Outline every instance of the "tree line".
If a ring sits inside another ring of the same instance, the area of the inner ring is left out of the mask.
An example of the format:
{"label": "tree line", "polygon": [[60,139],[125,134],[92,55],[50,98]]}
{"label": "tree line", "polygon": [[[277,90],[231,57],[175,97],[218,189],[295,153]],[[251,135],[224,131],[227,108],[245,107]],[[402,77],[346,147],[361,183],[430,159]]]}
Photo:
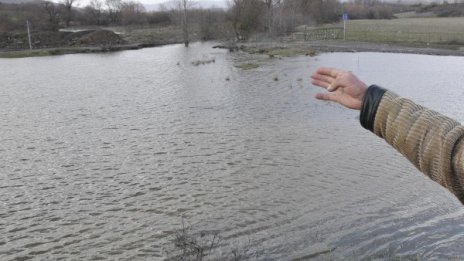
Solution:
{"label": "tree line", "polygon": [[181,26],[185,38],[189,39],[189,27],[197,27],[202,39],[208,39],[229,37],[244,41],[254,34],[260,33],[272,36],[291,32],[297,25],[312,25],[338,22],[341,18],[342,13],[348,13],[351,19],[389,19],[397,9],[397,5],[383,3],[378,0],[356,0],[342,3],[337,0],[229,0],[227,9],[216,8],[204,9],[197,7],[192,0],[177,0],[169,6],[165,5],[157,11],[147,11],[140,2],[132,0],[91,0],[86,7],[77,7],[78,0],[62,0],[57,3],[46,1],[12,4],[0,3],[0,32],[23,31],[27,19],[36,30],[49,30],[53,31],[70,26],[122,26],[145,25],[172,25]]}
{"label": "tree line", "polygon": [[110,0],[91,0],[88,6],[82,7],[76,7],[77,0],[62,0],[57,3],[49,1],[27,2],[15,4],[9,3],[0,3],[0,31],[8,31],[21,30],[24,26],[24,21],[29,20],[37,30],[56,30],[71,26],[84,26],[95,25],[99,26],[140,24],[153,23],[168,22],[169,18],[164,14],[159,15],[154,13],[146,12],[145,8],[140,2],[134,1]]}

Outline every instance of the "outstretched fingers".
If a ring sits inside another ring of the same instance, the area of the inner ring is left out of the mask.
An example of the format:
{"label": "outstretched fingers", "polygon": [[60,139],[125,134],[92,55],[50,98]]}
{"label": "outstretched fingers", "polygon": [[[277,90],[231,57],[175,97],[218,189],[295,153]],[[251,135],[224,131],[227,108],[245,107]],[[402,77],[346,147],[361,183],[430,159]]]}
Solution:
{"label": "outstretched fingers", "polygon": [[340,87],[337,78],[339,75],[340,71],[336,69],[331,68],[327,68],[321,67],[323,68],[318,68],[311,76],[311,80],[312,84],[326,89],[330,92],[334,91]]}
{"label": "outstretched fingers", "polygon": [[333,68],[325,67],[321,67],[316,70],[315,74],[317,74],[329,76],[333,78],[336,78],[340,72],[340,70]]}
{"label": "outstretched fingers", "polygon": [[312,79],[311,82],[313,85],[321,87],[325,89],[327,89],[327,91],[332,92],[336,90],[340,87],[341,87],[336,79],[330,82],[324,81],[325,80]]}
{"label": "outstretched fingers", "polygon": [[324,88],[328,92],[317,93],[315,96],[316,99],[336,102],[348,108],[360,110],[363,97],[367,88],[366,84],[362,82],[352,73],[332,68],[318,68],[311,76],[311,82],[316,86]]}
{"label": "outstretched fingers", "polygon": [[311,79],[311,83],[316,86],[321,87],[325,89],[327,89],[331,84],[325,81],[323,81],[315,79]]}
{"label": "outstretched fingers", "polygon": [[315,74],[311,75],[311,79],[316,80],[317,80],[329,83],[330,84],[336,79],[333,77],[322,74],[314,73]]}

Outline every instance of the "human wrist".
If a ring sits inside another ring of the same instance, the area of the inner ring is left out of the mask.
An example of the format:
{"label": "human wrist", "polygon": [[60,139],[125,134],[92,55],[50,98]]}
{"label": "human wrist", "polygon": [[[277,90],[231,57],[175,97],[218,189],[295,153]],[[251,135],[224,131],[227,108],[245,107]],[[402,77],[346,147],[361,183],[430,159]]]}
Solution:
{"label": "human wrist", "polygon": [[373,132],[373,127],[376,113],[381,100],[386,90],[376,85],[370,85],[365,92],[363,96],[362,101],[360,112],[360,122],[363,127]]}

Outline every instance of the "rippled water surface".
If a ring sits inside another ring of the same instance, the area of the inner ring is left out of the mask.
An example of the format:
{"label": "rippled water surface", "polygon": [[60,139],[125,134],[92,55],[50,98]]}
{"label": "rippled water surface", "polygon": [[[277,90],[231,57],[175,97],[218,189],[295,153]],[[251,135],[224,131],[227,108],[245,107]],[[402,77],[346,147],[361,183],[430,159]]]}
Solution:
{"label": "rippled water surface", "polygon": [[[217,234],[218,246],[211,255],[215,259],[232,259],[234,249],[248,259],[271,260],[305,257],[328,259],[404,256],[428,258],[464,258],[464,207],[444,189],[427,179],[409,163],[380,139],[359,126],[357,113],[311,98],[317,90],[308,83],[309,74],[318,66],[337,66],[354,72],[367,82],[381,85],[464,122],[464,58],[374,53],[322,54],[316,57],[299,57],[279,59],[257,57],[260,68],[244,71],[233,66],[249,59],[244,55],[211,48],[212,44],[195,44],[187,49],[179,45],[115,53],[0,60],[0,260],[28,259],[51,260],[61,259],[160,260],[178,255],[173,240],[183,221],[192,234]],[[216,62],[197,66],[190,64],[196,60],[209,60],[214,58]]]}

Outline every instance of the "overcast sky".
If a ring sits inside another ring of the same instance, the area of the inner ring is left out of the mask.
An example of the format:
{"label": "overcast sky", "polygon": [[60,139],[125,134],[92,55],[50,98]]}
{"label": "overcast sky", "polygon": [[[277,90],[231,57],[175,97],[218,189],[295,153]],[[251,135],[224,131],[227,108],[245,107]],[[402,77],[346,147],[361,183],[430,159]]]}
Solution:
{"label": "overcast sky", "polygon": [[[138,0],[143,4],[152,4],[154,5],[162,3],[170,2],[173,0]],[[219,4],[224,3],[228,0],[193,0],[193,2],[218,2]],[[79,6],[83,7],[84,6],[89,5],[87,4],[91,1],[89,0],[77,0]],[[55,2],[59,2],[61,0],[54,0]]]}

